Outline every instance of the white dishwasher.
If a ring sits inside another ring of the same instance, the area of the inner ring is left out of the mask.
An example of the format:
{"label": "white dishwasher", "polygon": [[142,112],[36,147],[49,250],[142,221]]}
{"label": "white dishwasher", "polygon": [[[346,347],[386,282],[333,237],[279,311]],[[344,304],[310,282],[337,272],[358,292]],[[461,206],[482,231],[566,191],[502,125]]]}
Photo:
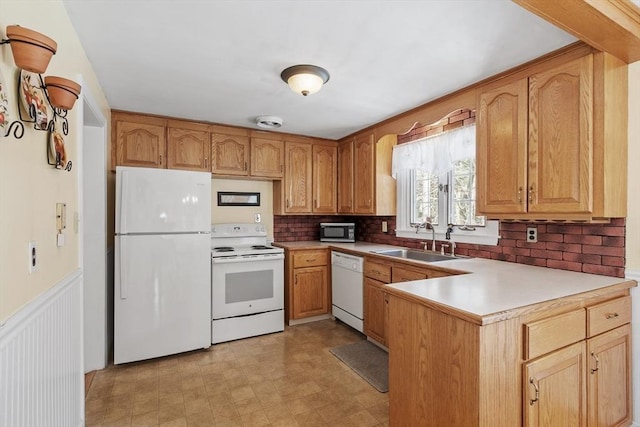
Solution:
{"label": "white dishwasher", "polygon": [[332,272],[332,315],[357,330],[363,333],[363,258],[338,252],[331,252]]}

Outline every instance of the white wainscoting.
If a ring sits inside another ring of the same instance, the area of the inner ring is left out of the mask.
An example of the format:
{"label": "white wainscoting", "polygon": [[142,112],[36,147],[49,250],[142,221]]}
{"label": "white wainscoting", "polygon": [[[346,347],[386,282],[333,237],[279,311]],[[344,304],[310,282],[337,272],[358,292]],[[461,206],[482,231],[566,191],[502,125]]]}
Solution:
{"label": "white wainscoting", "polygon": [[[632,301],[632,374],[633,404],[634,412],[633,419],[633,427],[640,427],[640,288],[636,287],[631,289]],[[627,278],[640,282],[640,270],[631,270],[627,269],[625,273]]]}
{"label": "white wainscoting", "polygon": [[77,270],[29,303],[0,327],[0,425],[15,427],[41,427],[58,426],[71,427],[84,425],[83,325],[82,282],[81,270]]}

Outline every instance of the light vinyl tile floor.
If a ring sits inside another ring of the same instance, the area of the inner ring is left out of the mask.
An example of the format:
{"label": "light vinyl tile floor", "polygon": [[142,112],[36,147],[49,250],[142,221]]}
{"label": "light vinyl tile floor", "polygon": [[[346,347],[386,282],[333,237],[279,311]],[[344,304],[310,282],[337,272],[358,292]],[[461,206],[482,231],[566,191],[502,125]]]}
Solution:
{"label": "light vinyl tile floor", "polygon": [[363,339],[362,335],[341,323],[331,320],[324,320],[285,328],[284,332],[214,345],[207,349],[147,361],[109,367],[96,372],[86,397],[86,426],[298,426],[388,426],[388,394],[380,393],[330,353],[330,348]]}

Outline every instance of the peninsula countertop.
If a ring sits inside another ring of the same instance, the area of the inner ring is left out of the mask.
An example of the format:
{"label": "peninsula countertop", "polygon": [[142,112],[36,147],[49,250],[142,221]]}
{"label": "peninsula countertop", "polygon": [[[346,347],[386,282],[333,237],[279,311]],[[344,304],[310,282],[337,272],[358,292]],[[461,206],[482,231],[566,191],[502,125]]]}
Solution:
{"label": "peninsula countertop", "polygon": [[367,242],[339,243],[310,241],[306,242],[285,242],[273,244],[290,250],[327,248],[363,256],[368,256],[395,262],[408,263],[451,271],[454,275],[385,285],[385,292],[414,300],[432,306],[436,306],[480,324],[486,324],[512,317],[520,309],[569,297],[598,292],[606,293],[620,291],[637,286],[635,281],[621,278],[582,273],[479,258],[460,258],[428,263],[397,258],[371,252],[380,250],[401,247]]}

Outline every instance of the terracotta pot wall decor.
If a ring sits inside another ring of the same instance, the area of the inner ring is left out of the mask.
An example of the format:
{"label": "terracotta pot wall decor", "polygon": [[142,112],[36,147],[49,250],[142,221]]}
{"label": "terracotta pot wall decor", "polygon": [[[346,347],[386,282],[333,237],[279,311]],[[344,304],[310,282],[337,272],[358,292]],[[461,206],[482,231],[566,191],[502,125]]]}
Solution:
{"label": "terracotta pot wall decor", "polygon": [[6,33],[10,43],[14,60],[16,66],[22,69],[40,74],[46,70],[52,56],[56,53],[57,47],[57,43],[50,38],[33,30],[15,25],[6,26]]}
{"label": "terracotta pot wall decor", "polygon": [[46,89],[50,102],[53,107],[68,110],[72,109],[74,104],[80,93],[81,89],[80,85],[73,81],[65,78],[54,76],[46,76],[44,80]]}

